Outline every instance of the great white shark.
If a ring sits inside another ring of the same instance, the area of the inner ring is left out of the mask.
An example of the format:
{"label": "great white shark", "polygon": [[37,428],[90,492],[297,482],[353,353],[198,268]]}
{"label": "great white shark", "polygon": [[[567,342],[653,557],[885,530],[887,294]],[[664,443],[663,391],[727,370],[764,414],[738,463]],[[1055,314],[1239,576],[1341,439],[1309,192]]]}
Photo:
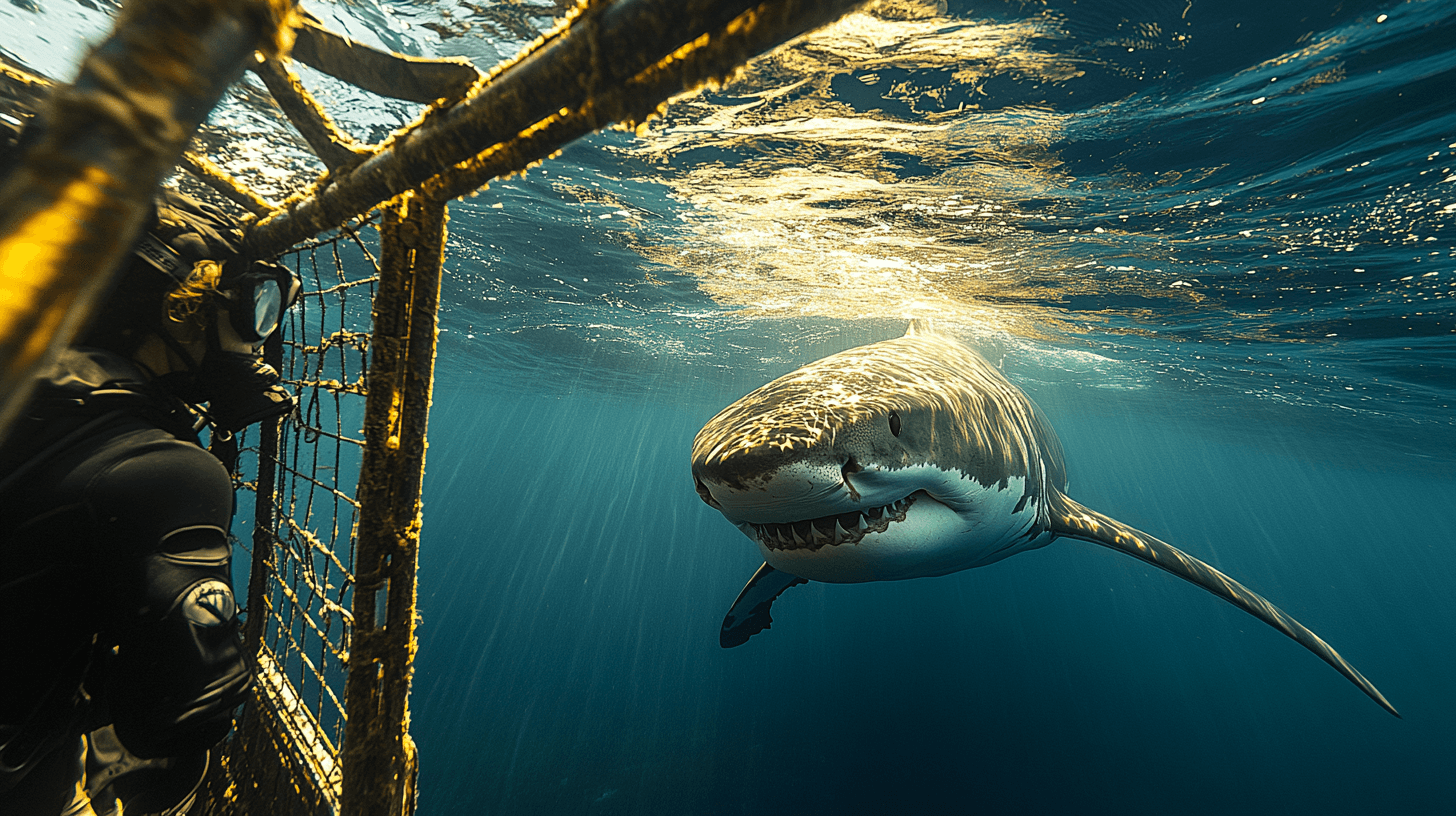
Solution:
{"label": "great white shark", "polygon": [[995,367],[970,348],[916,320],[905,336],[844,351],[811,363],[748,394],[718,413],[698,432],[692,447],[692,470],[698,495],[756,543],[765,561],[740,593],[723,621],[719,642],[727,649],[770,627],[770,605],[786,589],[805,582],[851,583],[939,576],[983,566],[1064,538],[1087,541],[1122,552],[1186,580],[1245,611],[1311,650],[1393,715],[1399,713],[1373,685],[1327,643],[1263,597],[1200,560],[1152,536],[1081,505],[1066,495],[1067,475],[1060,441],[1039,408]]}

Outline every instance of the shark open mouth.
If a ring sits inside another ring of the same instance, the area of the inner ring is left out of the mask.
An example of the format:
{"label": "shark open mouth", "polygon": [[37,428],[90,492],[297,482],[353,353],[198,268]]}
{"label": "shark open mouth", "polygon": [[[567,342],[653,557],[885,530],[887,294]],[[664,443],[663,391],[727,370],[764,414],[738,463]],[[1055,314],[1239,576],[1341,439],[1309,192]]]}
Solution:
{"label": "shark open mouth", "polygon": [[889,505],[858,511],[853,511],[810,520],[785,523],[747,523],[762,544],[773,550],[817,550],[825,546],[860,542],[867,534],[884,532],[893,523],[904,521],[910,508],[917,499],[913,494]]}

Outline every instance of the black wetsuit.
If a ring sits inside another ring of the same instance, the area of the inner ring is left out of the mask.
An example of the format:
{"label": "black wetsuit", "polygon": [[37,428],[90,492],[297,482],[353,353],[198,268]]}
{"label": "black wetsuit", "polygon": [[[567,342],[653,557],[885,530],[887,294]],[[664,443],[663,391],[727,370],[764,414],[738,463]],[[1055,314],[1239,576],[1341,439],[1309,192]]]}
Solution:
{"label": "black wetsuit", "polygon": [[229,528],[233,507],[232,484],[224,467],[196,443],[185,407],[154,386],[127,360],[99,349],[72,349],[45,380],[0,449],[0,745],[0,813],[47,793],[57,763],[73,762],[79,735],[110,722],[126,748],[141,757],[179,756],[207,749],[224,737],[253,677],[241,647],[231,586]]}

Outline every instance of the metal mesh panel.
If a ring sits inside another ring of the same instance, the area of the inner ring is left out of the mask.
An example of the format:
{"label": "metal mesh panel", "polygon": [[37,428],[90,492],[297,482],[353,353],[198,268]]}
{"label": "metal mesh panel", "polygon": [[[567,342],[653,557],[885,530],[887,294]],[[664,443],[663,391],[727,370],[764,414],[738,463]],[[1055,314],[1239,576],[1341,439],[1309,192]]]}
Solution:
{"label": "metal mesh panel", "polygon": [[286,257],[305,281],[305,290],[294,310],[283,340],[280,370],[286,384],[301,397],[297,416],[283,427],[278,449],[272,569],[260,614],[268,614],[260,634],[261,648],[274,657],[283,673],[296,681],[298,694],[322,726],[322,735],[338,745],[343,730],[343,668],[349,647],[354,538],[358,507],[355,495],[362,450],[364,376],[367,369],[369,312],[377,273],[372,254],[360,240],[343,237]]}
{"label": "metal mesh panel", "polygon": [[362,433],[371,308],[379,273],[371,228],[363,235],[351,229],[294,250],[280,259],[303,279],[303,290],[279,335],[265,353],[299,400],[298,409],[274,431],[250,429],[241,440],[238,521],[234,528],[241,545],[237,568],[249,563],[246,641],[258,661],[258,685],[235,734],[222,754],[221,773],[211,779],[208,812],[338,814],[342,778],[340,752],[346,718],[343,690],[353,629],[351,612],[359,503],[356,497],[364,441]]}

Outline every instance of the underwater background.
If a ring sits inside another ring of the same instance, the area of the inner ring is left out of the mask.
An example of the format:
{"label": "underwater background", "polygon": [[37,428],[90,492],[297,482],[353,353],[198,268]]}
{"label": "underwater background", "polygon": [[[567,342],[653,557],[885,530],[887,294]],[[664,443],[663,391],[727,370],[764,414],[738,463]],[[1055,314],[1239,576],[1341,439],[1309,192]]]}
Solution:
{"label": "underwater background", "polygon": [[[452,205],[419,576],[421,627],[412,702],[423,814],[783,814],[822,813],[1153,814],[1452,813],[1456,805],[1456,143],[1456,2],[1049,0],[1045,2],[883,2],[753,63],[725,86],[674,103],[639,134],[611,131],[580,141],[540,167]],[[716,644],[721,616],[760,561],[754,545],[696,497],[687,467],[691,437],[717,410],[758,385],[829,353],[901,334],[909,316],[925,316],[982,351],[1042,406],[1066,447],[1073,498],[1189,551],[1258,591],[1330,642],[1402,711],[1396,720],[1297,644],[1193,586],[1099,546],[1066,540],[983,569],[910,582],[798,587],[775,603],[773,629],[730,651]],[[550,26],[566,2],[304,3],[351,37],[411,54],[469,56],[484,70]],[[0,50],[62,80],[116,11],[104,0],[13,0],[0,8]],[[229,169],[279,196],[316,170],[295,134],[280,130],[245,83],[207,126]],[[419,108],[374,99],[304,70],[305,79],[344,127],[371,140],[411,120]]]}

